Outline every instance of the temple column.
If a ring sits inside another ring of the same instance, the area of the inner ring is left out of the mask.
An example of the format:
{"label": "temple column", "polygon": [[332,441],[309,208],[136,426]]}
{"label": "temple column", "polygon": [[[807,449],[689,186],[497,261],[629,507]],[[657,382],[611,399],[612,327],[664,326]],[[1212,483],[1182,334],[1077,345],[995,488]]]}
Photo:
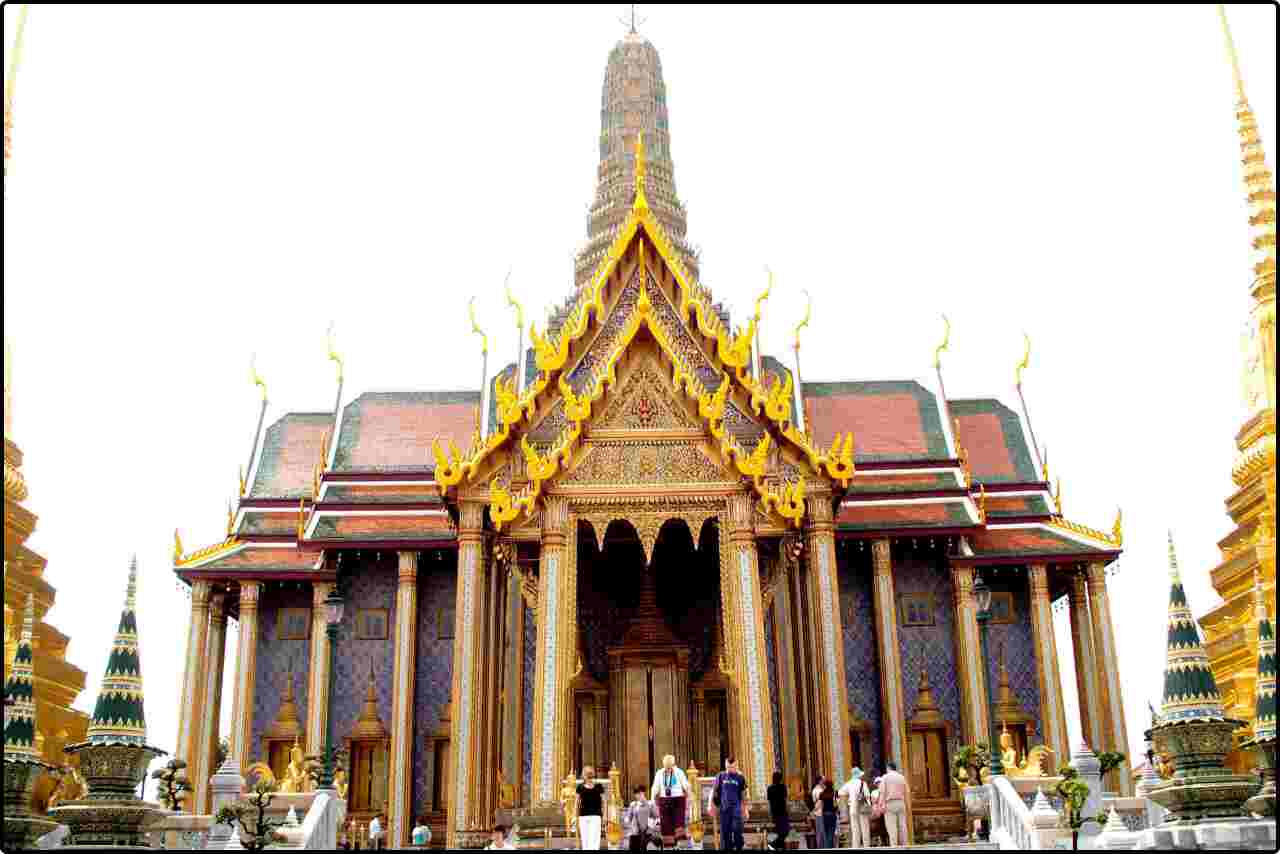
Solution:
{"label": "temple column", "polygon": [[262,585],[259,581],[241,581],[239,605],[239,636],[237,654],[237,664],[232,715],[231,754],[238,772],[243,775],[250,761],[256,674],[256,658],[259,627],[258,620],[258,606]]}
{"label": "temple column", "polygon": [[815,668],[817,719],[820,723],[819,747],[820,765],[829,774],[842,779],[851,769],[848,754],[849,721],[844,659],[842,621],[838,601],[837,557],[835,553],[833,512],[830,495],[818,493],[807,500],[806,544],[810,562],[810,576],[816,608],[815,637],[819,667]]}
{"label": "temple column", "polygon": [[952,566],[956,635],[956,659],[959,666],[963,724],[963,741],[968,744],[986,743],[990,740],[984,668],[978,664],[981,657],[978,626],[976,618],[977,609],[973,597],[973,570],[971,566]]}
{"label": "temple column", "polygon": [[1073,577],[1069,598],[1070,617],[1078,696],[1078,703],[1083,739],[1090,748],[1100,752],[1106,749],[1098,684],[1097,668],[1098,660],[1094,653],[1092,626],[1090,617],[1086,581],[1083,576],[1077,575]]}
{"label": "temple column", "polygon": [[[503,690],[500,696],[502,711],[501,757],[500,761],[503,783],[509,787],[510,806],[514,807],[522,803],[523,794],[520,790],[523,780],[522,767],[523,745],[523,695],[522,684],[524,637],[524,600],[521,591],[521,576],[517,571],[508,574],[506,589],[505,637]],[[516,560],[513,547],[512,562]],[[504,794],[501,790],[499,794],[500,801]]]}
{"label": "temple column", "polygon": [[[1107,742],[1107,750],[1124,753],[1127,759],[1131,753],[1123,709],[1122,691],[1105,574],[1105,565],[1099,561],[1088,564],[1086,585],[1089,594],[1094,646],[1101,686],[1100,697]],[[1133,794],[1132,775],[1125,772],[1127,762],[1112,772],[1117,793],[1127,798]]]}
{"label": "temple column", "polygon": [[205,679],[205,660],[208,644],[210,585],[208,581],[198,580],[191,584],[191,612],[184,679],[179,716],[179,730],[174,757],[188,762],[188,780],[196,779],[190,774],[195,770],[192,766],[199,751],[197,747],[199,735],[203,733],[203,694]]}
{"label": "temple column", "polygon": [[327,726],[329,706],[329,651],[326,631],[327,627],[324,602],[335,585],[331,582],[313,582],[312,623],[310,631],[310,652],[308,682],[308,694],[304,752],[308,755],[318,755],[325,749],[327,742]]}
{"label": "temple column", "polygon": [[898,762],[901,771],[906,759],[905,731],[906,727],[904,695],[901,680],[901,667],[897,620],[896,597],[892,572],[890,541],[885,538],[872,542],[873,555],[875,611],[880,658],[884,754],[885,760]]}
{"label": "temple column", "polygon": [[1061,685],[1049,595],[1047,565],[1034,563],[1028,569],[1032,631],[1038,680],[1042,731],[1046,745],[1053,753],[1055,766],[1052,770],[1069,760],[1069,745],[1065,720],[1061,711]]}
{"label": "temple column", "polygon": [[793,615],[792,598],[787,579],[783,577],[776,585],[773,604],[773,624],[780,696],[778,706],[781,715],[782,751],[784,776],[790,786],[792,778],[802,778],[799,727],[796,711],[799,696],[797,691],[792,636]]}
{"label": "temple column", "polygon": [[391,770],[388,807],[389,847],[400,847],[408,844],[412,821],[412,761],[414,710],[414,678],[416,661],[417,593],[418,555],[417,551],[400,551],[398,555],[398,582],[395,612],[395,645],[392,688],[392,717],[390,752]]}
{"label": "temple column", "polygon": [[221,691],[224,673],[227,616],[225,592],[215,592],[210,597],[210,614],[206,658],[206,678],[203,690],[203,704],[202,727],[199,737],[199,750],[189,762],[188,779],[192,781],[193,791],[192,808],[203,815],[209,808],[209,779],[216,770],[212,765],[218,741],[221,703]]}
{"label": "temple column", "polygon": [[449,801],[448,847],[471,847],[472,835],[481,830],[482,812],[479,790],[480,777],[490,771],[482,767],[484,736],[484,683],[481,675],[484,654],[485,600],[484,535],[483,531],[485,502],[464,499],[460,504],[458,535],[459,547],[452,688],[452,707],[449,785],[453,786]]}
{"label": "temple column", "polygon": [[764,614],[753,525],[754,507],[749,496],[739,495],[728,498],[728,549],[722,542],[720,555],[725,637],[735,689],[733,701],[738,725],[737,758],[755,799],[759,801],[773,770],[772,729],[764,627]]}
{"label": "temple column", "polygon": [[490,561],[488,566],[487,641],[488,654],[486,663],[487,685],[485,690],[487,719],[485,760],[483,768],[487,769],[482,779],[485,807],[485,821],[492,826],[498,805],[499,795],[496,778],[501,762],[499,751],[499,731],[502,710],[499,701],[502,684],[501,675],[503,659],[502,643],[504,602],[503,597],[502,573],[496,562]]}

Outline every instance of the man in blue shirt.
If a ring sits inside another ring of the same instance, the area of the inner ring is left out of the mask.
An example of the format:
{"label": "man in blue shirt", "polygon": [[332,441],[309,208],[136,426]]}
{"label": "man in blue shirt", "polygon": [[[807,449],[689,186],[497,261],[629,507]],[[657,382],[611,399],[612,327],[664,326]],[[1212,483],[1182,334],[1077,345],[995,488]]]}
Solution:
{"label": "man in blue shirt", "polygon": [[747,814],[747,782],[740,773],[735,758],[729,758],[726,762],[725,771],[718,774],[714,786],[712,798],[712,815],[719,813],[720,830],[722,847],[727,850],[743,850],[745,843],[743,832],[744,821]]}

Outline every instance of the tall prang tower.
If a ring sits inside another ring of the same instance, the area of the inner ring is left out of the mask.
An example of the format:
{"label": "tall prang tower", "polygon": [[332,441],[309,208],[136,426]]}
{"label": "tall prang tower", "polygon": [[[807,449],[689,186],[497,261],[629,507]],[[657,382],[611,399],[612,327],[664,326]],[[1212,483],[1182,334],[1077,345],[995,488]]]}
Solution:
{"label": "tall prang tower", "polygon": [[633,20],[630,31],[614,46],[609,56],[602,89],[597,188],[589,213],[587,240],[577,252],[574,267],[575,286],[580,287],[593,273],[630,209],[634,195],[636,134],[642,133],[646,154],[645,191],[649,206],[666,231],[694,279],[699,278],[697,255],[686,239],[686,212],[675,190],[665,84],[657,48],[636,31]]}

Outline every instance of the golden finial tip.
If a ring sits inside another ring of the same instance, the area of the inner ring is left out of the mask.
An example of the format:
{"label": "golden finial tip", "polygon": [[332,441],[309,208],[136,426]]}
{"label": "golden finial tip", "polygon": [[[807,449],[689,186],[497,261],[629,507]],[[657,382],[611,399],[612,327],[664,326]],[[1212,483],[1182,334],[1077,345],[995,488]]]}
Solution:
{"label": "golden finial tip", "polygon": [[251,354],[251,362],[250,366],[252,382],[259,387],[263,403],[267,402],[267,388],[265,382],[258,373],[256,367],[256,353]]}
{"label": "golden finial tip", "polygon": [[342,358],[336,351],[334,340],[334,322],[331,321],[326,333],[326,343],[328,354],[328,358],[336,363],[338,374],[337,378],[339,383],[343,382],[344,372],[344,363]]}
{"label": "golden finial tip", "polygon": [[949,349],[950,323],[946,314],[941,315],[944,322],[944,336],[942,341],[935,350],[935,370],[940,370],[941,360],[941,354]]}
{"label": "golden finial tip", "polygon": [[794,330],[794,350],[798,352],[800,348],[800,331],[809,324],[811,316],[812,301],[810,293],[805,289],[801,289],[806,299],[806,310],[802,319],[797,325]]}
{"label": "golden finial tip", "polygon": [[1015,371],[1015,378],[1016,386],[1020,389],[1022,382],[1022,373],[1029,365],[1029,360],[1031,349],[1031,342],[1028,334],[1024,331],[1024,354]]}

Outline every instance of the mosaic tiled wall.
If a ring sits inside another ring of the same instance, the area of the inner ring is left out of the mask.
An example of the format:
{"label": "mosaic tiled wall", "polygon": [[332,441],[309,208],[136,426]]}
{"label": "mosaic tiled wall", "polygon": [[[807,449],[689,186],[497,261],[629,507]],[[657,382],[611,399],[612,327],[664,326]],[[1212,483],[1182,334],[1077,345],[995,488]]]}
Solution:
{"label": "mosaic tiled wall", "polygon": [[989,634],[988,679],[993,692],[993,701],[998,687],[998,660],[1002,649],[1012,692],[1027,714],[1032,715],[1035,734],[1030,739],[1031,744],[1042,743],[1038,681],[1032,632],[1028,586],[1025,571],[1021,569],[998,568],[993,572],[989,571],[985,578],[993,591],[1007,591],[1012,593],[1014,622],[1010,624],[990,624]]}
{"label": "mosaic tiled wall", "polygon": [[[267,757],[261,741],[262,735],[274,722],[284,695],[289,669],[293,669],[294,695],[301,726],[304,730],[308,704],[308,676],[310,664],[310,640],[278,640],[278,613],[281,608],[302,608],[310,610],[312,593],[309,583],[298,585],[291,583],[286,587],[268,587],[261,594],[259,612],[259,627],[253,708],[252,743],[249,753],[251,758],[266,761]],[[235,667],[234,657],[230,657],[228,666]]]}
{"label": "mosaic tiled wall", "polygon": [[439,727],[442,707],[451,701],[453,640],[449,637],[439,638],[442,611],[447,635],[452,636],[457,582],[456,551],[426,554],[418,567],[417,642],[415,666],[413,752],[413,788],[412,801],[415,814],[429,812],[433,798],[434,758],[428,739]]}
{"label": "mosaic tiled wall", "polygon": [[872,579],[869,553],[856,554],[850,559],[844,549],[838,549],[839,587],[847,692],[850,705],[855,713],[873,727],[863,750],[868,772],[882,766],[880,675],[878,660],[872,590]]}
{"label": "mosaic tiled wall", "polygon": [[533,714],[533,690],[536,671],[536,650],[537,632],[536,615],[532,610],[526,608],[524,621],[523,678],[523,718],[522,796],[523,803],[529,806],[531,789],[531,774],[533,741],[532,736]]}
{"label": "mosaic tiled wall", "polygon": [[955,655],[953,589],[950,570],[929,553],[900,552],[895,550],[893,554],[895,593],[899,599],[905,594],[928,594],[932,600],[933,626],[904,626],[899,622],[899,639],[905,712],[908,722],[915,715],[922,673],[926,667],[933,696],[944,718],[954,726],[954,733],[960,733],[960,696]]}
{"label": "mosaic tiled wall", "polygon": [[[335,692],[330,709],[330,725],[336,739],[343,739],[351,732],[364,705],[370,670],[372,666],[379,717],[389,733],[392,725],[392,706],[391,687],[394,662],[395,603],[397,584],[397,564],[393,556],[376,563],[371,561],[355,569],[346,596],[342,621],[338,627],[335,667]],[[387,638],[383,640],[354,640],[355,617],[358,609],[387,609]]]}

